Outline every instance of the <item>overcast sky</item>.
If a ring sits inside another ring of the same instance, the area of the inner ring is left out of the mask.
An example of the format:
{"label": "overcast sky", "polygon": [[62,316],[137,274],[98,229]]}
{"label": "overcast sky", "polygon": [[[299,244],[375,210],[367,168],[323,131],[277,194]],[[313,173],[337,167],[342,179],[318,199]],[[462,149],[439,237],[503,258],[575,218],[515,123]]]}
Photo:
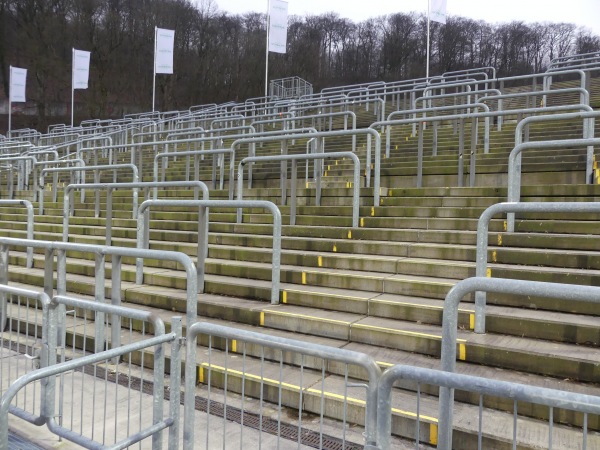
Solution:
{"label": "overcast sky", "polygon": [[[508,22],[516,20],[527,22],[566,22],[586,27],[600,36],[600,0],[447,0],[447,14],[483,20],[489,23]],[[427,12],[427,0],[289,0],[289,15],[316,15],[332,11],[355,22],[382,15],[399,12]],[[220,10],[238,14],[251,11],[266,12],[269,0],[214,0]]]}

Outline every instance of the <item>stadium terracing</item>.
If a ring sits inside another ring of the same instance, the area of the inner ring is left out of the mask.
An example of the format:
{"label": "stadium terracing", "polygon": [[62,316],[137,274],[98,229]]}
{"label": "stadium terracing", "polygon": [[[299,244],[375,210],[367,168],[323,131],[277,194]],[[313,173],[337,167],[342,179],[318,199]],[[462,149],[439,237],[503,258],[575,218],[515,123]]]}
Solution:
{"label": "stadium terracing", "polygon": [[398,449],[407,448],[476,449],[600,449],[600,226],[600,172],[596,160],[600,89],[600,52],[554,59],[547,72],[501,79],[491,67],[447,73],[428,79],[336,87],[313,94],[301,79],[283,80],[273,95],[244,102],[194,106],[188,110],[130,115],[118,120],[88,120],[75,127],[55,125],[42,132],[23,128],[0,140],[0,344],[0,449],[8,448],[9,429],[34,441],[90,448],[249,448]]}

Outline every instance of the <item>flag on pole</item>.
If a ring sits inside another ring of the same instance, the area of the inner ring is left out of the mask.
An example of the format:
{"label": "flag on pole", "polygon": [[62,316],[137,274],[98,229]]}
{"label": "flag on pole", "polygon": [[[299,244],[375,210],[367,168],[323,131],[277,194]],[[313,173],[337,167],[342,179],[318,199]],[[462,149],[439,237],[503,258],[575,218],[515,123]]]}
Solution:
{"label": "flag on pole", "polygon": [[431,9],[430,10],[430,20],[444,24],[446,23],[446,18],[447,0],[430,0]]}
{"label": "flag on pole", "polygon": [[26,88],[26,83],[27,69],[20,68],[10,66],[10,71],[9,102],[26,102],[25,92]]}
{"label": "flag on pole", "polygon": [[91,53],[89,51],[85,51],[73,49],[73,89],[88,89],[89,72],[90,58]]}
{"label": "flag on pole", "polygon": [[173,74],[173,63],[174,41],[174,30],[156,28],[155,45],[155,74]]}
{"label": "flag on pole", "polygon": [[277,53],[286,53],[287,41],[288,13],[288,2],[281,0],[271,0],[269,15],[269,37],[268,50]]}

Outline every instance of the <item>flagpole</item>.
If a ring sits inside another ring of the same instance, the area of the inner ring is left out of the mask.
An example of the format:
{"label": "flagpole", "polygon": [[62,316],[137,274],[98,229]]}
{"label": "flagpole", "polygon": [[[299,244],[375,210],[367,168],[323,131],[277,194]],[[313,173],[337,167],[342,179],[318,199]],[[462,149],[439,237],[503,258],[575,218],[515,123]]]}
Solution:
{"label": "flagpole", "polygon": [[155,110],[155,99],[156,79],[156,56],[157,36],[157,28],[155,25],[155,38],[154,53],[153,74],[153,83],[152,104],[152,112],[156,111]]}
{"label": "flagpole", "polygon": [[12,66],[9,66],[9,89],[8,110],[8,128],[7,137],[11,138],[11,123],[12,101],[12,70]]}
{"label": "flagpole", "polygon": [[431,0],[427,0],[428,4],[427,21],[427,40],[426,61],[426,80],[430,79],[429,78],[430,52],[430,6]]}
{"label": "flagpole", "polygon": [[76,49],[72,48],[72,92],[71,113],[71,128],[73,128],[74,122],[74,88],[75,60],[75,50]]}
{"label": "flagpole", "polygon": [[270,17],[270,0],[267,0],[267,4],[268,8],[267,11],[266,34],[266,45],[265,68],[265,100],[268,96],[268,74],[269,52],[269,39]]}

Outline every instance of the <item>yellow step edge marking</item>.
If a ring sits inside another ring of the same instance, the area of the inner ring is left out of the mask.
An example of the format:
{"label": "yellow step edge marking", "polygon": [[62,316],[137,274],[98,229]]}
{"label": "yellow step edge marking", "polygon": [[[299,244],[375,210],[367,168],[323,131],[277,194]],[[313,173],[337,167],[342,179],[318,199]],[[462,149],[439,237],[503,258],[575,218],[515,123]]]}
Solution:
{"label": "yellow step edge marking", "polygon": [[475,324],[475,315],[473,314],[469,314],[469,326],[470,330],[474,330]]}
{"label": "yellow step edge marking", "polygon": [[301,282],[304,286],[306,283],[306,272],[302,272],[302,277]]}
{"label": "yellow step edge marking", "polygon": [[237,353],[237,340],[232,340],[231,343],[231,352],[236,353]]}
{"label": "yellow step edge marking", "polygon": [[[367,325],[359,324],[361,325],[354,325],[355,327],[372,329],[374,330],[385,331],[405,335],[420,337],[430,338],[434,339],[441,340],[441,336],[424,333],[402,330],[398,330],[389,328]],[[457,342],[466,342],[466,340],[462,339],[457,339]]]}
{"label": "yellow step edge marking", "polygon": [[491,278],[492,276],[492,272],[491,268],[488,268],[486,271],[486,277]]}
{"label": "yellow step edge marking", "polygon": [[493,251],[492,254],[492,260],[494,263],[497,262],[497,251]]}
{"label": "yellow step edge marking", "polygon": [[[315,274],[319,275],[323,274],[328,275],[339,275],[337,274],[332,272],[320,271],[312,271],[309,270],[302,273],[311,274]],[[381,280],[384,278],[381,276],[362,276],[361,274],[360,278],[374,280]],[[354,275],[350,275],[348,276],[354,277]],[[428,284],[435,284],[433,283],[432,283],[428,282]],[[359,256],[355,256],[356,259]]]}
{"label": "yellow step edge marking", "polygon": [[[293,384],[287,383],[253,374],[245,373],[232,369],[225,369],[224,367],[215,365],[210,365],[207,363],[202,363],[198,370],[202,372],[204,368],[208,369],[217,370],[241,377],[251,380],[258,381],[272,385],[288,388],[299,392],[301,387]],[[313,388],[301,389],[307,393],[315,394],[327,398],[342,400],[346,399],[347,403],[358,405],[366,405],[365,401],[360,399],[349,397],[345,397],[342,395],[320,390]],[[393,413],[415,418],[417,417],[416,413],[395,408],[391,408]],[[436,418],[424,415],[420,415],[419,417],[424,420],[430,421],[437,431],[438,418]]]}
{"label": "yellow step edge marking", "polygon": [[[391,410],[393,414],[394,413],[402,415],[413,418],[417,418],[417,414],[413,412],[409,411],[404,411],[396,408],[392,408]],[[438,419],[433,417],[420,414],[419,417],[421,419],[437,423]],[[437,430],[437,424],[436,426],[435,424],[436,428]]]}
{"label": "yellow step edge marking", "polygon": [[406,142],[408,142],[409,138],[409,136],[406,136],[405,139]]}
{"label": "yellow step edge marking", "polygon": [[309,187],[309,182],[306,182],[306,189],[310,188]]}
{"label": "yellow step edge marking", "polygon": [[398,150],[398,145],[396,145],[395,148],[395,150]]}
{"label": "yellow step edge marking", "polygon": [[375,208],[373,207],[371,207],[371,216],[374,217],[375,215]]}
{"label": "yellow step edge marking", "polygon": [[304,319],[308,319],[316,321],[339,324],[348,325],[350,324],[350,322],[332,319],[316,317],[307,315],[278,311],[272,310],[268,310],[267,313],[274,315],[292,317]]}
{"label": "yellow step edge marking", "polygon": [[430,426],[429,439],[429,443],[432,445],[437,445],[438,443],[438,427],[436,423],[431,423]]}
{"label": "yellow step edge marking", "polygon": [[347,236],[348,239],[352,239],[352,232],[353,231],[349,230]]}
{"label": "yellow step edge marking", "polygon": [[327,167],[327,171],[330,171],[331,170],[331,166],[329,164]]}
{"label": "yellow step edge marking", "polygon": [[287,302],[287,291],[284,290],[282,294],[282,301],[285,305]]}
{"label": "yellow step edge marking", "polygon": [[265,316],[264,312],[261,311],[260,314],[259,324],[260,326],[264,326],[265,321],[264,320]]}
{"label": "yellow step edge marking", "polygon": [[204,371],[202,366],[201,366],[197,368],[198,374],[198,378],[197,376],[199,383],[205,384],[204,383]]}
{"label": "yellow step edge marking", "polygon": [[461,343],[460,345],[459,343],[459,358],[461,361],[465,361],[466,359],[466,345]]}
{"label": "yellow step edge marking", "polygon": [[364,227],[365,225],[364,218],[360,218],[360,227]]}
{"label": "yellow step edge marking", "polygon": [[[420,303],[401,302],[390,300],[386,300],[374,299],[377,303],[381,303],[393,305],[397,305],[414,307],[418,307],[424,309],[443,311],[443,306],[426,305],[418,304]],[[463,309],[459,308],[458,311],[462,313],[473,313],[475,310]]]}
{"label": "yellow step edge marking", "polygon": [[395,364],[385,362],[377,361],[376,360],[376,364],[382,366],[389,367],[393,367],[394,365]]}
{"label": "yellow step edge marking", "polygon": [[334,243],[333,248],[333,252],[337,252],[337,247]]}
{"label": "yellow step edge marking", "polygon": [[498,246],[502,246],[503,241],[502,236],[501,234],[498,234]]}
{"label": "yellow step edge marking", "polygon": [[324,177],[327,177],[328,175],[328,171],[325,171],[324,173]]}
{"label": "yellow step edge marking", "polygon": [[503,229],[505,233],[507,230],[507,221],[504,221],[503,224]]}
{"label": "yellow step edge marking", "polygon": [[323,259],[321,255],[319,255],[318,258],[318,267],[323,267]]}
{"label": "yellow step edge marking", "polygon": [[314,292],[302,290],[297,290],[289,289],[288,292],[295,293],[297,293],[305,295],[311,295],[324,296],[328,297],[349,299],[360,300],[367,300],[367,298],[361,297],[354,297],[345,295],[326,293],[318,292]]}

